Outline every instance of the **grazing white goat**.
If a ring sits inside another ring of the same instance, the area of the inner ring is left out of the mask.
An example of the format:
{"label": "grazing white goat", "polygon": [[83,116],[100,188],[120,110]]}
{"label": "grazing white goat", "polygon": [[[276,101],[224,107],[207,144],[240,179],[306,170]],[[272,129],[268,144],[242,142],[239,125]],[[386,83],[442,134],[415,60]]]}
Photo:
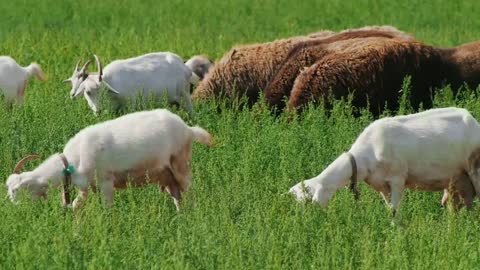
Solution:
{"label": "grazing white goat", "polygon": [[178,208],[181,192],[187,190],[191,180],[190,162],[192,142],[196,141],[207,145],[211,145],[211,137],[209,133],[200,127],[189,127],[179,116],[164,109],[132,113],[112,120],[96,124],[83,129],[67,142],[62,154],[54,154],[32,171],[20,173],[20,169],[27,160],[33,156],[22,159],[16,167],[14,172],[7,180],[8,193],[12,201],[15,201],[17,191],[22,188],[28,188],[34,197],[44,196],[48,185],[57,186],[66,181],[65,173],[71,177],[71,183],[78,188],[80,192],[73,204],[74,209],[87,197],[89,184],[95,186],[95,176],[97,176],[97,183],[104,196],[107,206],[112,205],[115,186],[122,186],[126,180],[128,175],[132,175],[134,182],[141,181],[145,182],[145,178],[140,180],[139,176],[145,176],[147,171],[153,172],[156,178],[161,177],[168,178],[159,183],[163,190],[167,189],[174,199]]}
{"label": "grazing white goat", "polygon": [[[318,176],[291,187],[290,191],[299,201],[311,196],[313,201],[325,208],[336,190],[347,185],[349,181],[363,180],[377,191],[381,193],[385,200],[393,209],[394,216],[397,211],[405,188],[409,188],[428,191],[441,191],[449,186],[450,179],[457,179],[464,182],[471,180],[476,194],[480,192],[480,125],[466,109],[453,108],[432,109],[424,112],[403,116],[384,118],[376,121],[371,124],[361,133],[348,152],[343,154],[332,163]],[[466,187],[472,186],[460,183]]]}
{"label": "grazing white goat", "polygon": [[211,67],[213,67],[214,64],[207,57],[200,55],[196,55],[198,56],[194,56],[184,63],[188,67],[202,80],[209,71]]}
{"label": "grazing white goat", "polygon": [[158,53],[151,53],[123,60],[116,60],[107,65],[104,70],[98,57],[94,55],[97,65],[98,73],[88,73],[87,68],[91,61],[87,61],[80,70],[78,61],[71,77],[63,82],[71,82],[72,86],[70,96],[73,99],[83,94],[91,109],[97,114],[100,110],[98,98],[100,88],[103,84],[109,92],[111,100],[117,109],[124,105],[124,103],[129,97],[133,101],[141,93],[145,100],[149,98],[151,91],[156,98],[161,98],[166,92],[170,103],[180,104],[182,97],[185,99],[185,108],[188,113],[192,115],[192,107],[189,89],[191,84],[197,84],[199,79],[183,62],[181,58],[175,54],[168,52],[162,52]]}
{"label": "grazing white goat", "polygon": [[45,76],[40,66],[36,63],[31,63],[29,66],[25,67],[20,66],[14,59],[9,56],[0,56],[0,90],[2,90],[5,97],[6,102],[10,104],[16,101],[20,106],[23,102],[25,91],[29,77],[33,75],[38,79],[42,81],[45,80]]}

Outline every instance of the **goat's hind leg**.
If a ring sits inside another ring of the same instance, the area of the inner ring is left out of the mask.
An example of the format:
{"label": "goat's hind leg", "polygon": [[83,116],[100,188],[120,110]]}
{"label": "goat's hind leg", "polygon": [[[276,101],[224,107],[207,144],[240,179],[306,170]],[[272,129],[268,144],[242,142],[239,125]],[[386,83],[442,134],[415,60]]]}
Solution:
{"label": "goat's hind leg", "polygon": [[475,195],[475,189],[473,185],[472,181],[469,176],[466,172],[462,172],[461,174],[455,177],[453,182],[455,191],[454,196],[454,205],[456,210],[459,210],[464,204],[469,211],[472,206]]}
{"label": "goat's hind leg", "polygon": [[15,98],[17,105],[21,106],[23,103],[25,92],[26,87],[27,85],[27,81],[25,81],[18,87],[17,92],[17,94]]}
{"label": "goat's hind leg", "polygon": [[191,170],[190,165],[192,149],[192,144],[190,143],[185,144],[180,153],[170,158],[170,162],[172,170],[172,172],[181,191],[185,191],[188,187],[191,181]]}
{"label": "goat's hind leg", "polygon": [[171,169],[169,168],[164,168],[160,176],[159,187],[160,192],[167,192],[172,197],[178,212],[180,210],[181,194],[181,190],[175,178]]}
{"label": "goat's hind leg", "polygon": [[390,206],[390,192],[385,191],[381,191],[380,193],[386,204],[386,205]]}
{"label": "goat's hind leg", "polygon": [[[444,193],[442,198],[442,202],[441,202],[443,207],[447,206],[448,201],[451,197],[453,200],[453,208],[456,212],[457,211],[462,207],[462,201],[460,197],[461,187],[459,185],[463,179],[462,177],[464,177],[463,172],[462,175],[454,176],[450,179],[448,188],[444,189]],[[465,176],[468,178],[468,175]]]}
{"label": "goat's hind leg", "polygon": [[476,196],[480,196],[480,148],[472,152],[468,159],[467,164],[466,170],[473,186],[476,194]]}
{"label": "goat's hind leg", "polygon": [[443,194],[441,202],[442,207],[446,207],[447,204],[450,196],[450,192],[449,189],[444,189],[443,192]]}
{"label": "goat's hind leg", "polygon": [[180,211],[181,195],[181,193],[179,185],[175,182],[172,183],[166,187],[166,191],[170,194],[173,199],[177,211]]}

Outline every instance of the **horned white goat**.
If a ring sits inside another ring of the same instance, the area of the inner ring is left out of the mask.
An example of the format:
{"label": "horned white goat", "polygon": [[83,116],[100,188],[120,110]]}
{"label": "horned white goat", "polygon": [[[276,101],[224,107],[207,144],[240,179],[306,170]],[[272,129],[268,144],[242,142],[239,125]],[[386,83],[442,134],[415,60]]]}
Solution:
{"label": "horned white goat", "polygon": [[[394,216],[398,209],[405,187],[409,188],[428,191],[441,191],[448,187],[450,179],[458,179],[458,181],[471,181],[474,189],[474,194],[480,194],[480,125],[466,109],[453,108],[432,109],[424,112],[403,116],[384,118],[376,121],[371,124],[361,133],[348,152],[341,155],[318,176],[299,183],[292,187],[290,191],[299,201],[309,198],[323,207],[327,207],[329,201],[336,190],[347,185],[349,181],[363,180],[382,195],[386,203],[392,207]],[[472,185],[460,184],[468,187]]]}
{"label": "horned white goat", "polygon": [[[48,185],[59,186],[66,179],[65,174],[71,176],[71,182],[80,191],[72,206],[76,208],[83,202],[87,195],[89,186],[95,186],[94,179],[96,175],[98,186],[102,192],[107,206],[112,205],[115,186],[122,186],[130,173],[138,182],[141,175],[145,176],[147,171],[153,172],[156,177],[167,177],[165,181],[159,181],[162,190],[166,189],[172,196],[178,208],[181,192],[187,190],[191,182],[190,162],[192,142],[196,141],[207,145],[211,145],[211,137],[209,133],[200,127],[190,127],[178,116],[165,109],[132,113],[112,120],[86,127],[69,140],[61,154],[54,154],[32,171],[20,173],[21,168],[26,161],[39,156],[29,156],[21,160],[15,168],[14,174],[10,175],[7,181],[8,193],[12,201],[16,201],[16,194],[19,189],[26,188],[31,191],[33,197],[45,196]],[[171,172],[172,176],[166,174]]]}
{"label": "horned white goat", "polygon": [[94,55],[97,65],[98,73],[88,73],[87,68],[91,61],[87,61],[80,70],[78,61],[71,77],[63,81],[72,83],[72,88],[69,96],[73,99],[83,94],[93,112],[98,113],[100,109],[98,98],[100,88],[103,84],[109,92],[109,95],[114,105],[117,109],[124,105],[125,101],[129,98],[134,102],[136,97],[141,93],[146,100],[152,92],[156,98],[160,98],[166,93],[170,102],[180,104],[182,97],[185,99],[185,108],[188,113],[192,115],[192,107],[189,89],[191,84],[198,84],[199,78],[184,63],[182,59],[175,54],[168,52],[162,52],[158,53],[151,53],[123,60],[116,60],[107,65],[104,70],[98,57]]}
{"label": "horned white goat", "polygon": [[45,80],[45,76],[40,66],[36,63],[32,63],[26,67],[20,66],[14,59],[9,56],[0,56],[0,90],[2,90],[5,97],[6,102],[10,104],[16,101],[20,106],[23,102],[25,91],[29,77],[33,75],[38,79],[42,81]]}

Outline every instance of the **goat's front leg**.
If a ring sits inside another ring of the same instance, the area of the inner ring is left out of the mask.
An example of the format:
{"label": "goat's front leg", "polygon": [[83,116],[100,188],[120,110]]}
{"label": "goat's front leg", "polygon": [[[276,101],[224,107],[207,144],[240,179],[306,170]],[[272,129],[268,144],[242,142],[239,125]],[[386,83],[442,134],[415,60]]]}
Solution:
{"label": "goat's front leg", "polygon": [[101,186],[101,191],[102,191],[106,207],[110,207],[113,205],[114,191],[114,182],[113,178],[109,177],[105,177],[102,181]]}
{"label": "goat's front leg", "polygon": [[388,180],[391,192],[390,201],[390,203],[392,210],[393,217],[394,219],[399,209],[401,199],[402,199],[403,194],[405,187],[405,179],[399,176],[395,176],[393,177],[392,177]]}
{"label": "goat's front leg", "polygon": [[[72,204],[73,210],[75,210],[81,208],[88,195],[88,189],[94,178],[92,174],[85,174],[78,172],[73,176],[72,181],[73,186],[77,187],[78,191],[78,193]],[[65,203],[64,200],[63,203]]]}
{"label": "goat's front leg", "polygon": [[83,188],[85,189],[79,189],[78,195],[77,196],[73,202],[72,207],[73,205],[73,210],[76,210],[83,206],[83,205],[85,201],[88,196],[88,188]]}
{"label": "goat's front leg", "polygon": [[191,117],[192,119],[193,115],[193,110],[192,106],[191,97],[189,93],[186,93],[185,96],[185,107],[187,112],[190,118]]}
{"label": "goat's front leg", "polygon": [[183,148],[178,155],[175,155],[170,158],[171,167],[171,171],[178,184],[180,184],[180,190],[185,191],[188,187],[188,186],[191,181],[191,170],[190,165],[192,149],[192,143],[187,143]]}

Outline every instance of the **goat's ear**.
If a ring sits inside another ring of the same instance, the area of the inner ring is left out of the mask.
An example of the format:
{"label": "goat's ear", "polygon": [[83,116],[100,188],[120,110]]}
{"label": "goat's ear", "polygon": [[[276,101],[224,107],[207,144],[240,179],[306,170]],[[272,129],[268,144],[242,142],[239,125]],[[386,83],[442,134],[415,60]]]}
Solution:
{"label": "goat's ear", "polygon": [[68,83],[72,81],[71,78],[70,78],[63,80],[63,83]]}
{"label": "goat's ear", "polygon": [[120,93],[117,91],[113,89],[109,88],[108,87],[109,92],[110,90],[111,92],[119,95]]}
{"label": "goat's ear", "polygon": [[108,91],[112,91],[111,92],[116,94],[120,94],[121,93],[116,90],[105,81],[103,80],[102,82],[106,87],[108,90]]}

